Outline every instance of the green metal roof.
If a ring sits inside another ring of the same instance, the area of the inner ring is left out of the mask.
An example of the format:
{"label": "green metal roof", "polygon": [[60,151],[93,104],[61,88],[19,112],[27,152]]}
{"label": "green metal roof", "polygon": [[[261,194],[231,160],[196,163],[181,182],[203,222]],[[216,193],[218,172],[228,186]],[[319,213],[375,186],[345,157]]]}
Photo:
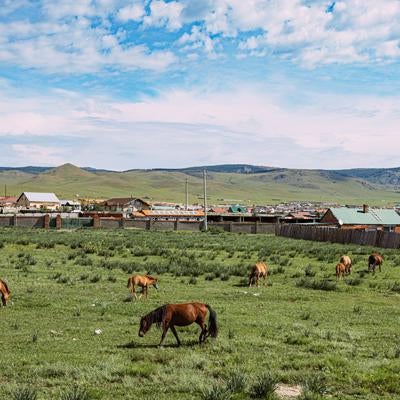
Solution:
{"label": "green metal roof", "polygon": [[364,213],[362,208],[356,208],[340,207],[338,208],[330,208],[331,211],[340,224],[378,225],[400,225],[400,216],[395,210],[389,209],[375,209],[369,208],[368,212]]}
{"label": "green metal roof", "polygon": [[247,212],[247,208],[248,207],[237,204],[236,205],[232,205],[229,207],[229,211],[232,213],[243,213]]}

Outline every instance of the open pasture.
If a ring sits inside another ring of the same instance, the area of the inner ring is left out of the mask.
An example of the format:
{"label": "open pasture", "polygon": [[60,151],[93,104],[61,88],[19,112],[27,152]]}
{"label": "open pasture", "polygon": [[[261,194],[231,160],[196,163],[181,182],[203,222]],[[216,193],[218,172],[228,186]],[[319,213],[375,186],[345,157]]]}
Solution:
{"label": "open pasture", "polygon": [[[292,386],[299,385],[307,390],[301,399],[400,399],[400,251],[384,250],[383,272],[367,273],[368,255],[375,249],[350,245],[304,242],[267,235],[238,235],[226,233],[202,233],[80,230],[73,232],[5,229],[0,231],[0,278],[7,279],[14,303],[0,309],[0,398],[17,399],[162,399],[236,399],[261,398],[267,386],[275,381]],[[218,314],[219,338],[197,345],[199,330],[197,325],[177,329],[183,345],[178,348],[171,332],[167,334],[164,347],[157,348],[161,333],[154,325],[144,338],[138,338],[139,318],[162,304],[191,301],[208,302]],[[149,287],[148,300],[132,301],[127,286],[129,274],[149,272],[159,278],[159,291]],[[271,273],[266,286],[247,288],[248,273],[252,264],[259,260],[267,261]],[[353,273],[337,283],[334,269],[342,254],[348,254],[353,260]]]}

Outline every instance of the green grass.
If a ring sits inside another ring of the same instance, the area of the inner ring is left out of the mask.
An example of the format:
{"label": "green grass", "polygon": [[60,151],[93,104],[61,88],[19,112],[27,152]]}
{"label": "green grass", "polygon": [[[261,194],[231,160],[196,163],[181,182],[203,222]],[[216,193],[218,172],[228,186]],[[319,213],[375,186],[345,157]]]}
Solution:
{"label": "green grass", "polygon": [[[3,229],[0,234],[0,274],[9,282],[13,304],[0,309],[1,332],[0,399],[25,395],[16,388],[22,385],[26,396],[35,396],[39,399],[188,399],[215,398],[246,399],[264,392],[268,398],[276,398],[271,390],[277,382],[303,386],[305,390],[304,398],[367,399],[392,399],[400,397],[400,333],[398,327],[400,316],[398,288],[400,280],[400,252],[386,249],[382,273],[366,274],[368,254],[374,249],[366,247],[298,241],[266,235],[249,235],[131,231],[95,231],[55,232]],[[177,329],[183,345],[179,349],[171,332],[167,334],[164,348],[157,348],[161,333],[154,326],[143,339],[138,337],[139,317],[166,302],[200,301],[208,303],[217,311],[220,333],[216,340],[208,340],[202,347],[197,344],[199,329],[196,325]],[[150,287],[148,300],[128,301],[127,279],[130,273],[148,271],[160,278],[159,290]],[[265,260],[274,272],[265,286],[250,289],[242,285],[251,264],[259,259]],[[352,279],[359,279],[356,285],[346,280],[335,282],[335,266],[341,254],[348,254],[354,259]],[[331,282],[336,288],[327,291],[321,282]],[[309,280],[313,284],[297,285],[301,279]],[[55,246],[42,245],[51,241]]]}
{"label": "green grass", "polygon": [[[396,186],[362,182],[360,179],[345,177],[334,179],[324,171],[310,170],[275,170],[270,172],[253,174],[219,173],[208,172],[208,189],[209,201],[214,204],[225,203],[229,204],[240,203],[248,205],[259,204],[272,204],[290,200],[334,201],[350,204],[358,204],[361,199],[368,204],[382,206],[399,202]],[[185,202],[185,180],[189,178],[189,202],[194,203],[202,202],[203,188],[202,173],[192,173],[138,170],[123,172],[89,172],[71,165],[65,165],[36,175],[22,172],[8,171],[0,171],[0,187],[7,185],[8,193],[18,195],[24,191],[35,191],[54,192],[61,198],[75,197],[78,193],[80,197],[99,198],[122,197],[133,196],[163,201]]]}

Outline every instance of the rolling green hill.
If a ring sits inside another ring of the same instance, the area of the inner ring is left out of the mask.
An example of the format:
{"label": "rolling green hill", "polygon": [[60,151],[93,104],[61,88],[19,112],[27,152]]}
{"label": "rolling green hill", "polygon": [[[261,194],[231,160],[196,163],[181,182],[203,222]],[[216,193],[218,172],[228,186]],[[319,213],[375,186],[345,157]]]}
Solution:
{"label": "rolling green hill", "polygon": [[[207,166],[209,203],[226,203],[265,204],[291,200],[334,201],[349,204],[368,203],[374,205],[386,205],[400,202],[400,180],[400,173],[400,169],[327,171],[325,170],[301,170],[265,167],[257,167],[246,165]],[[77,197],[102,198],[133,196],[155,200],[183,202],[185,197],[185,179],[189,181],[189,199],[191,203],[201,203],[203,187],[202,175],[203,167],[169,170],[132,170],[121,172],[98,170],[88,168],[84,169],[68,164],[55,168],[42,170],[35,167],[28,169],[0,169],[0,189],[7,185],[7,193],[17,195],[24,191],[53,191],[61,198],[73,198]]]}

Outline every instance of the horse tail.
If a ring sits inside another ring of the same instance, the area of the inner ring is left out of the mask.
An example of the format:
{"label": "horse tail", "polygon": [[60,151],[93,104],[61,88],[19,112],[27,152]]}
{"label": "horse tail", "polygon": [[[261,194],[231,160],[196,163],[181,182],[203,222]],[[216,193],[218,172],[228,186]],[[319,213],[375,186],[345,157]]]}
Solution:
{"label": "horse tail", "polygon": [[130,288],[132,285],[132,279],[131,278],[132,277],[128,278],[127,288]]}
{"label": "horse tail", "polygon": [[210,314],[209,316],[208,327],[208,331],[211,337],[216,338],[218,334],[217,317],[217,316],[216,312],[212,309],[210,305],[206,304],[207,309],[208,309]]}
{"label": "horse tail", "polygon": [[4,280],[0,279],[0,281],[3,285],[8,295],[9,293],[10,295],[10,291],[7,284]]}

